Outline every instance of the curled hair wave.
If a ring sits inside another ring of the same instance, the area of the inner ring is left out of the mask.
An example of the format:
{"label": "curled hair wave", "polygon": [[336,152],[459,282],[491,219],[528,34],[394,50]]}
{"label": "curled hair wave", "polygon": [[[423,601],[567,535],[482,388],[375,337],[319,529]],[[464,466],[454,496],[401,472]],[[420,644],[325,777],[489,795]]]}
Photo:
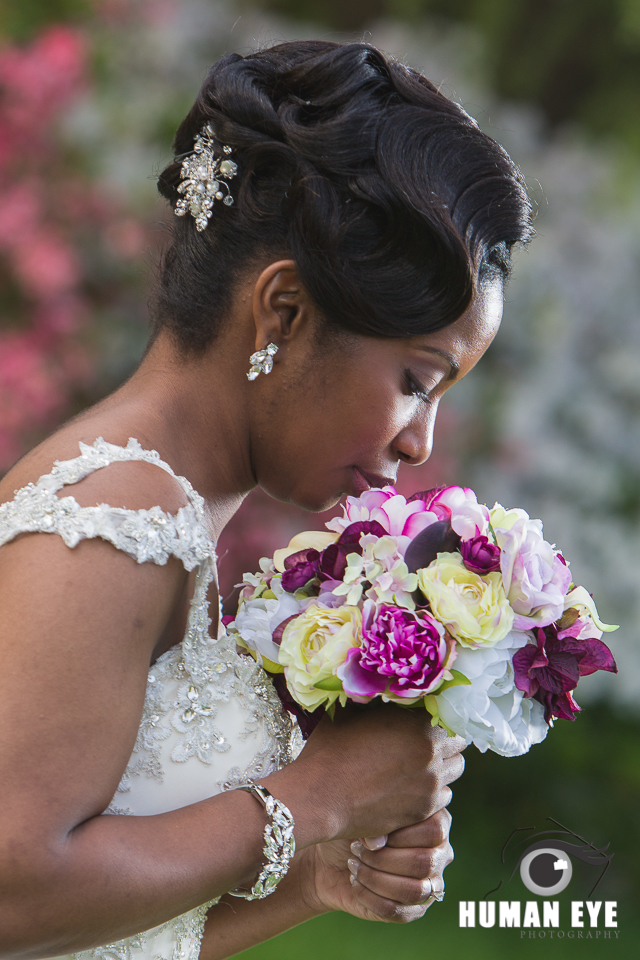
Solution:
{"label": "curled hair wave", "polygon": [[502,147],[482,131],[460,106],[445,97],[420,73],[388,57],[369,44],[309,41],[282,43],[247,56],[227,55],[213,66],[175,138],[176,159],[159,175],[159,191],[175,206],[180,178],[180,156],[189,152],[204,123],[211,122],[218,142],[232,146],[240,174],[233,180],[234,206],[215,205],[208,227],[198,234],[192,216],[174,220],[171,242],[164,256],[155,301],[155,331],[167,327],[186,349],[203,350],[212,342],[230,307],[235,280],[254,261],[268,255],[294,258],[303,284],[329,324],[358,334],[380,337],[409,337],[436,331],[457,320],[472,300],[475,278],[509,273],[511,247],[532,237],[531,207],[520,172]]}

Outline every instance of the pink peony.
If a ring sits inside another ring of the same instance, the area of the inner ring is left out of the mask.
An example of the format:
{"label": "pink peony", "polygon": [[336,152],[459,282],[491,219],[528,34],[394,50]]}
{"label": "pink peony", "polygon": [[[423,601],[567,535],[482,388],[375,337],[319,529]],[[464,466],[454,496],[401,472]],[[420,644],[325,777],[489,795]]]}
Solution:
{"label": "pink peony", "polygon": [[434,512],[430,511],[422,500],[412,498],[409,502],[390,485],[382,489],[373,489],[365,492],[358,498],[348,497],[343,507],[344,517],[334,518],[326,524],[328,529],[341,533],[354,522],[375,521],[380,524],[385,532],[397,538],[399,553],[403,555],[410,541],[419,533],[439,518]]}
{"label": "pink peony", "polygon": [[389,605],[377,606],[368,600],[363,611],[363,642],[361,647],[353,647],[348,652],[346,661],[337,671],[345,692],[354,699],[364,703],[378,694],[403,699],[414,699],[423,697],[439,687],[455,657],[455,645],[440,623],[425,611],[412,611]]}
{"label": "pink peony", "polygon": [[438,487],[431,490],[415,494],[410,499],[410,503],[418,499],[424,503],[425,509],[436,514],[438,520],[449,520],[452,528],[464,541],[486,533],[489,525],[489,512],[486,506],[478,504],[476,495],[472,489],[455,486]]}

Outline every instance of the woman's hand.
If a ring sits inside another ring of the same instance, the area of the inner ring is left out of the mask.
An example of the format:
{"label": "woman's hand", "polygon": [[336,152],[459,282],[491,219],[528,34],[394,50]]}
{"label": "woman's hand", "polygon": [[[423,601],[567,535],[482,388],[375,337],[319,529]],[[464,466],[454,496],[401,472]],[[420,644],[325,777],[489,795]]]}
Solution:
{"label": "woman's hand", "polygon": [[450,814],[444,809],[425,820],[392,833],[384,847],[373,851],[367,847],[375,845],[368,841],[336,841],[315,846],[308,851],[314,858],[314,871],[306,880],[313,884],[312,892],[320,906],[318,912],[341,910],[362,919],[404,923],[422,917],[429,907],[444,891],[443,871],[453,859],[453,851],[449,842]]}
{"label": "woman's hand", "polygon": [[296,822],[296,841],[300,849],[311,843],[341,839],[387,835],[404,827],[422,822],[447,806],[451,798],[450,784],[462,774],[465,765],[461,753],[465,746],[463,738],[448,736],[442,728],[431,726],[431,716],[423,709],[409,710],[389,703],[378,706],[367,705],[366,709],[349,708],[337,711],[333,721],[325,715],[296,761],[262,781],[272,794],[289,806]]}

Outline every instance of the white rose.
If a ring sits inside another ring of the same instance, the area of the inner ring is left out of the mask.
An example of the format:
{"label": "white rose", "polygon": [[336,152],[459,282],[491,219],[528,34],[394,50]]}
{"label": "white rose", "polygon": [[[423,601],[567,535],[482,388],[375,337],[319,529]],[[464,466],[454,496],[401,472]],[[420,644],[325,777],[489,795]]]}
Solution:
{"label": "white rose", "polygon": [[465,739],[467,744],[474,743],[482,753],[489,749],[503,756],[517,756],[527,752],[532,744],[542,742],[549,728],[544,720],[544,707],[537,701],[525,697],[515,684],[512,662],[513,654],[528,642],[529,634],[523,631],[513,631],[493,646],[482,646],[472,650],[459,647],[455,668],[471,681],[470,685],[453,686],[434,697],[439,715],[448,728]]}
{"label": "white rose", "polygon": [[303,608],[304,602],[300,602],[292,595],[283,590],[280,578],[274,577],[266,594],[254,599],[241,602],[231,631],[237,633],[248,650],[269,661],[266,665],[272,672],[277,671],[282,672],[282,668],[278,666],[279,647],[272,639],[273,632],[283,621],[298,614]]}

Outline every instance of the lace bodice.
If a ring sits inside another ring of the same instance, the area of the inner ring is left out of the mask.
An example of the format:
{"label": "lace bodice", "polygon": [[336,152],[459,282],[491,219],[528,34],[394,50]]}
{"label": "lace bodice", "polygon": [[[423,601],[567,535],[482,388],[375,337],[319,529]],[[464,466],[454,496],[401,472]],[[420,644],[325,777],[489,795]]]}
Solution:
{"label": "lace bodice", "polygon": [[[265,776],[291,761],[303,746],[298,727],[282,706],[268,677],[254,661],[238,654],[234,644],[221,627],[217,638],[210,637],[207,592],[214,575],[215,553],[204,524],[203,500],[185,478],[177,476],[155,451],[147,451],[134,438],[123,448],[99,439],[91,446],[81,443],[79,457],[56,463],[51,472],[16,492],[14,499],[0,506],[0,547],[25,531],[58,534],[71,549],[83,539],[99,537],[141,562],[166,563],[170,556],[177,557],[188,571],[197,571],[184,640],[161,656],[150,669],[142,716],[135,747],[106,815],[154,815],[196,802],[236,785]],[[82,508],[71,495],[58,496],[60,490],[113,463],[132,460],[150,462],[173,476],[185,492],[189,503],[172,516],[159,508],[132,510],[103,505]],[[212,903],[208,903],[153,929],[110,945],[68,956],[65,960],[197,960],[205,920]]]}

